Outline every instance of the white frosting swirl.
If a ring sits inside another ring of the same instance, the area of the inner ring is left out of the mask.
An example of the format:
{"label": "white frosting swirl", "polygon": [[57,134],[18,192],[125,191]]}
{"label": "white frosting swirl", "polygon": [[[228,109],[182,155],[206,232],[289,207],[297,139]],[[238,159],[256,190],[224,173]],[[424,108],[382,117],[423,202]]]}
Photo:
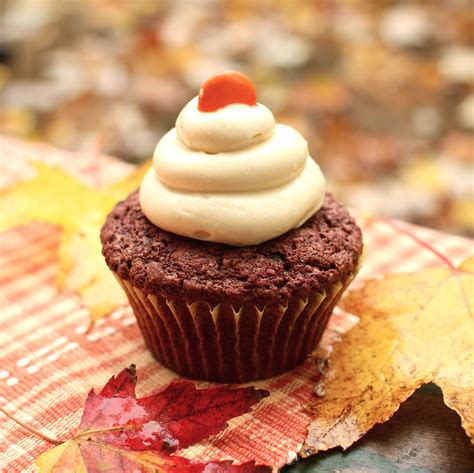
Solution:
{"label": "white frosting swirl", "polygon": [[304,167],[308,154],[306,141],[293,128],[283,125],[276,125],[274,134],[271,139],[239,151],[225,151],[217,155],[191,149],[178,139],[179,134],[175,128],[167,133],[160,141],[155,150],[153,162],[161,181],[169,186],[184,190],[204,192],[219,192],[261,190],[281,185],[294,179]]}
{"label": "white frosting swirl", "polygon": [[253,106],[238,104],[230,105],[215,112],[199,112],[196,97],[184,107],[177,120],[176,128],[167,133],[159,142],[154,153],[153,166],[144,178],[140,190],[140,201],[143,212],[152,223],[166,230],[188,237],[238,246],[253,245],[269,240],[301,225],[321,207],[325,193],[325,180],[318,166],[308,154],[307,142],[295,129],[284,125],[276,124],[270,110],[260,104]]}

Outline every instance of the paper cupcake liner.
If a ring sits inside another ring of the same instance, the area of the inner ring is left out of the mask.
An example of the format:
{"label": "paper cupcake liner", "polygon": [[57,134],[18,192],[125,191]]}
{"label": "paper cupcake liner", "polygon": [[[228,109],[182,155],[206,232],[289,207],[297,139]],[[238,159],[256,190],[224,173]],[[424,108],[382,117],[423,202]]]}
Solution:
{"label": "paper cupcake liner", "polygon": [[246,303],[237,310],[229,303],[224,301],[212,309],[203,299],[188,303],[182,298],[172,298],[163,294],[147,294],[127,281],[116,277],[127,295],[148,348],[160,363],[180,374],[190,378],[224,382],[242,382],[271,377],[291,369],[301,363],[316,347],[328,322],[334,307],[356,273],[355,272],[322,293],[313,292],[304,300],[296,296],[290,299],[286,305],[270,304],[261,309],[250,303]]}

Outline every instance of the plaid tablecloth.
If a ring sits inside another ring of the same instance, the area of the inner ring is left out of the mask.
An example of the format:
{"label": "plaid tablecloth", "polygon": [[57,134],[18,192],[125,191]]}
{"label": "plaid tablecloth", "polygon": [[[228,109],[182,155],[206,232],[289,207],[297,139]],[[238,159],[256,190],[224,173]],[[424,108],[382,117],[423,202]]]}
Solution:
{"label": "plaid tablecloth", "polygon": [[[138,394],[143,395],[159,389],[177,377],[174,373],[159,365],[147,351],[130,308],[123,307],[98,322],[92,332],[86,334],[90,316],[75,293],[58,293],[54,285],[57,266],[56,251],[60,235],[59,228],[36,222],[0,234],[0,406],[32,428],[59,439],[67,439],[79,422],[86,394],[93,387],[99,388],[113,375],[132,363],[138,366]],[[182,455],[202,460],[233,459],[239,462],[250,460],[278,467],[294,460],[304,440],[309,419],[304,410],[305,403],[312,398],[316,372],[308,363],[285,375],[252,384],[270,390],[271,396],[260,403],[253,412],[233,420],[225,431],[197,445],[182,451]],[[28,178],[35,170],[27,163],[34,158],[63,167],[79,178],[92,185],[101,185],[130,173],[131,166],[95,153],[71,154],[43,145],[28,144],[8,138],[0,138],[0,187]],[[365,260],[362,270],[354,284],[389,271],[409,271],[440,264],[439,260],[402,232],[382,222],[365,223],[361,218],[365,244]],[[34,458],[52,445],[31,434],[0,413],[0,470],[8,472],[35,471]],[[472,241],[399,222],[399,228],[407,228],[455,262],[464,259],[473,249]],[[337,308],[325,335],[325,344],[338,334],[341,323],[351,320]]]}

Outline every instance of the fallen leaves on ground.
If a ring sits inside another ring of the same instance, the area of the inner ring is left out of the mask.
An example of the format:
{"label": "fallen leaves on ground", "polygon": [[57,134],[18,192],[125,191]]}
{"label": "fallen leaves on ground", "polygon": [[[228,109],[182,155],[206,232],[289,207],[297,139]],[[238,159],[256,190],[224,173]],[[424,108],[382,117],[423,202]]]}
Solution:
{"label": "fallen leaves on ground", "polygon": [[251,387],[232,389],[226,386],[198,389],[189,381],[175,381],[161,392],[138,399],[135,394],[136,376],[135,367],[133,365],[111,379],[98,395],[92,390],[87,397],[81,422],[74,437],[60,445],[45,452],[36,461],[40,473],[54,472],[61,473],[134,471],[139,472],[173,471],[178,472],[213,472],[233,471],[237,472],[268,471],[267,467],[257,467],[253,461],[238,466],[227,461],[202,464],[174,455],[177,450],[185,448],[225,429],[229,420],[250,411],[251,407],[267,396],[269,392]]}
{"label": "fallen leaves on ground", "polygon": [[96,189],[82,183],[61,169],[42,164],[35,164],[38,174],[30,180],[21,182],[0,192],[0,232],[8,229],[35,221],[40,221],[61,227],[63,231],[60,246],[58,251],[60,260],[57,281],[59,290],[71,290],[79,292],[83,305],[90,310],[92,321],[113,311],[118,306],[126,304],[126,298],[122,290],[107,267],[101,254],[99,233],[106,216],[116,202],[124,198],[138,186],[150,164],[143,165],[126,178],[103,189]]}
{"label": "fallen leaves on ground", "polygon": [[445,265],[412,273],[388,274],[379,279],[368,280],[361,288],[351,291],[342,302],[342,309],[360,317],[360,322],[346,334],[330,356],[328,369],[316,389],[324,395],[310,406],[313,420],[309,426],[307,438],[301,453],[306,456],[340,446],[346,449],[361,437],[377,423],[385,422],[416,389],[425,383],[434,382],[442,389],[445,403],[459,414],[464,429],[472,441],[474,428],[474,256],[465,261],[457,268],[444,258]]}

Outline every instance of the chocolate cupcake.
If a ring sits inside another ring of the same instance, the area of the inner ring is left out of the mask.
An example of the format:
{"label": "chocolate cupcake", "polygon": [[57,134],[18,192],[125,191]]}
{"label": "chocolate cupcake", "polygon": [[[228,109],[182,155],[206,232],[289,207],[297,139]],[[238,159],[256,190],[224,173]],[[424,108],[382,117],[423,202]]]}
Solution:
{"label": "chocolate cupcake", "polygon": [[275,123],[271,111],[256,102],[255,88],[246,77],[238,73],[224,73],[207,81],[196,98],[189,102],[178,117],[176,127],[163,137],[156,147],[153,165],[139,190],[115,207],[101,230],[104,258],[127,294],[148,348],[162,364],[185,376],[215,381],[240,382],[273,376],[295,367],[316,347],[335,305],[357,271],[362,248],[361,232],[346,210],[325,191],[325,182],[319,167],[309,156],[305,139],[292,128]]}

